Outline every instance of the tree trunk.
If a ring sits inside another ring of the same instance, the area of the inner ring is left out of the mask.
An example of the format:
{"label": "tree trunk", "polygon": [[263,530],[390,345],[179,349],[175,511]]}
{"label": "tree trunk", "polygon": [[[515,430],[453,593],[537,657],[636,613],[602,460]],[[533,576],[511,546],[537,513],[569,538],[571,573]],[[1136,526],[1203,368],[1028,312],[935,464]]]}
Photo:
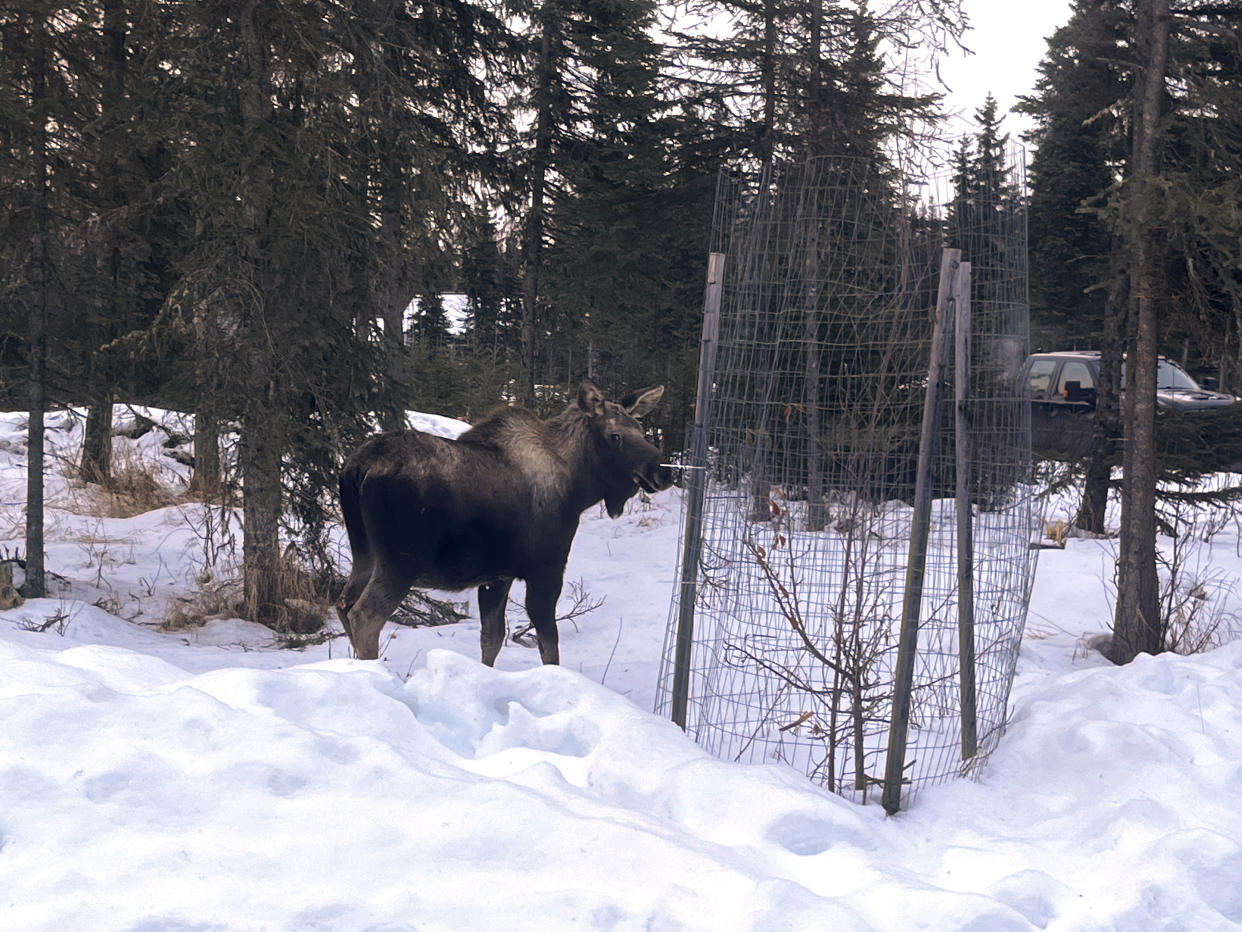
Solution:
{"label": "tree trunk", "polygon": [[200,409],[194,416],[194,463],[190,486],[190,491],[204,497],[209,497],[221,488],[221,477],[219,447],[219,428],[217,419],[209,411]]}
{"label": "tree trunk", "polygon": [[[395,166],[386,163],[382,153],[379,168],[381,173],[380,194],[379,267],[382,279],[375,285],[380,314],[384,324],[384,343],[388,376],[397,387],[395,404],[383,406],[380,412],[381,427],[385,430],[405,429],[405,408],[411,402],[405,328],[405,308],[409,297],[402,287],[406,280],[401,244],[402,201],[407,195],[401,183],[401,171]],[[390,48],[387,53],[388,66],[396,73],[400,67],[396,49]]]}
{"label": "tree trunk", "polygon": [[282,607],[279,596],[279,524],[281,512],[281,467],[280,444],[272,434],[265,413],[252,411],[244,421],[239,450],[240,467],[244,480],[243,513],[244,536],[243,547],[243,566],[246,615],[249,620],[271,624],[278,616]]}
{"label": "tree trunk", "polygon": [[809,54],[811,66],[807,91],[808,123],[808,156],[814,156],[823,152],[825,147],[825,128],[821,102],[823,82],[823,0],[811,0],[810,5]]}
{"label": "tree trunk", "polygon": [[819,266],[819,218],[813,214],[817,202],[812,198],[812,215],[805,219],[809,226],[807,248],[803,271],[805,292],[803,314],[804,361],[804,396],[805,416],[808,436],[807,457],[807,492],[805,526],[808,531],[822,531],[826,522],[826,510],[824,502],[824,474],[821,414],[821,362],[819,290],[818,286]]}
{"label": "tree trunk", "polygon": [[44,415],[46,404],[45,373],[44,369],[45,339],[43,330],[46,314],[45,307],[36,307],[31,313],[29,332],[30,336],[30,382],[27,469],[26,561],[23,594],[28,598],[39,598],[45,594],[44,508]]}
{"label": "tree trunk", "polygon": [[760,78],[763,97],[763,117],[758,144],[762,172],[770,169],[773,163],[775,154],[775,120],[777,97],[776,81],[777,61],[777,12],[775,0],[764,0],[763,9],[764,37],[764,45],[760,68],[761,74]]}
{"label": "tree trunk", "polygon": [[545,219],[547,174],[551,157],[552,125],[551,75],[552,61],[552,39],[555,26],[549,2],[545,0],[541,13],[540,59],[536,79],[536,138],[531,170],[530,208],[525,229],[521,332],[522,383],[519,387],[519,400],[530,408],[535,402],[536,326]]}
{"label": "tree trunk", "polygon": [[33,229],[29,279],[32,286],[32,299],[28,321],[29,407],[27,460],[26,577],[23,592],[28,599],[45,596],[44,505],[44,415],[46,407],[46,335],[53,283],[50,269],[48,183],[48,137],[44,113],[47,99],[48,36],[46,19],[37,19],[34,26],[36,44],[31,65],[32,82],[31,107],[33,114],[31,138],[32,213]]}
{"label": "tree trunk", "polygon": [[407,403],[408,387],[407,351],[404,329],[404,304],[392,285],[380,284],[381,314],[384,325],[383,341],[385,350],[386,371],[393,384],[398,385],[396,404],[384,404],[379,413],[382,430],[399,430],[405,428],[405,408]]}
{"label": "tree trunk", "polygon": [[[760,84],[763,97],[763,116],[757,141],[757,150],[760,160],[760,177],[765,188],[761,193],[764,197],[773,196],[776,180],[774,168],[776,141],[775,125],[777,97],[777,8],[775,0],[763,0],[763,23],[764,27],[763,50],[760,62]],[[755,431],[756,439],[751,467],[752,505],[748,519],[755,522],[770,520],[772,516],[771,484],[767,477],[770,473],[768,458],[770,442],[767,421],[771,390],[775,382],[775,372],[771,370],[764,376],[767,387],[763,390],[760,420]],[[809,425],[808,429],[818,432],[818,425]]]}
{"label": "tree trunk", "polygon": [[83,448],[79,471],[83,481],[107,485],[111,478],[113,407],[113,399],[111,391],[107,391],[104,395],[96,398],[87,411],[84,429]]}
{"label": "tree trunk", "polygon": [[[103,345],[109,344],[123,329],[122,321],[128,309],[122,293],[123,265],[116,214],[126,201],[127,195],[122,169],[121,140],[123,118],[120,111],[123,104],[126,67],[126,9],[123,0],[107,0],[103,5],[103,32],[106,61],[101,88],[100,129],[95,136],[101,173],[100,185],[103,196],[103,245],[108,258],[108,274],[98,337]],[[86,419],[80,473],[85,481],[107,485],[111,478],[112,432],[112,408],[115,396],[115,362],[109,353],[94,351],[89,382],[93,390]]]}
{"label": "tree trunk", "polygon": [[1142,44],[1144,73],[1138,87],[1133,154],[1134,169],[1128,232],[1131,242],[1131,312],[1133,316],[1127,366],[1125,402],[1122,514],[1116,614],[1109,656],[1116,663],[1127,663],[1139,653],[1157,653],[1161,649],[1155,540],[1156,459],[1155,452],[1158,269],[1162,253],[1160,233],[1152,221],[1159,156],[1158,122],[1163,102],[1169,32],[1169,0],[1141,0],[1137,33]]}
{"label": "tree trunk", "polygon": [[[259,300],[247,310],[244,332],[246,387],[239,446],[239,466],[243,487],[243,575],[247,616],[253,621],[270,622],[278,610],[279,525],[281,514],[281,455],[287,407],[278,389],[279,367],[274,358],[264,317],[273,311],[266,306],[268,274],[260,240],[268,204],[251,203],[241,244],[242,260],[255,285]],[[243,126],[249,138],[260,138],[270,116],[271,98],[268,88],[270,82],[264,44],[260,40],[255,21],[257,0],[251,0],[238,17],[242,56],[238,83]]]}
{"label": "tree trunk", "polygon": [[1089,533],[1102,536],[1106,533],[1106,512],[1111,482],[1111,472],[1121,434],[1120,384],[1129,291],[1124,271],[1116,267],[1113,274],[1105,307],[1104,334],[1101,350],[1100,372],[1094,417],[1092,451],[1087,466],[1083,495],[1074,525]]}
{"label": "tree trunk", "polygon": [[[805,410],[808,435],[808,456],[806,530],[821,531],[826,524],[826,510],[823,499],[824,481],[821,412],[821,365],[822,349],[819,339],[821,313],[819,306],[820,242],[819,231],[821,203],[813,195],[808,202],[806,255],[803,268],[805,294],[803,314]],[[810,127],[807,144],[807,156],[812,157],[818,152],[822,135],[822,116],[820,110],[820,92],[822,81],[822,23],[823,13],[821,0],[811,0],[810,44],[811,70],[807,95]],[[805,168],[808,183],[817,191],[819,179],[808,162]]]}

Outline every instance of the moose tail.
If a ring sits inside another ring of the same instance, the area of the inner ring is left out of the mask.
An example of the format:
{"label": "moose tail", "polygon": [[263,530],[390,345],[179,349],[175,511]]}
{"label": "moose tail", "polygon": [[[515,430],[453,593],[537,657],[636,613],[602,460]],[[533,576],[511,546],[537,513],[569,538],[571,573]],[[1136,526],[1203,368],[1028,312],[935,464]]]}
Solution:
{"label": "moose tail", "polygon": [[342,511],[352,554],[355,564],[370,554],[370,543],[368,539],[361,504],[361,484],[364,472],[352,463],[347,463],[339,478],[339,488]]}

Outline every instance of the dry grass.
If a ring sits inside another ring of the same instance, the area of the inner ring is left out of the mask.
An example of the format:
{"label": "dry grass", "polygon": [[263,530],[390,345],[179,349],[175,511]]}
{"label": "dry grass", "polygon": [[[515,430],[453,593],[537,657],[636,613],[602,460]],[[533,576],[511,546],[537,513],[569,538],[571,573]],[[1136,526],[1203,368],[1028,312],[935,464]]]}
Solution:
{"label": "dry grass", "polygon": [[1045,521],[1045,538],[1058,547],[1064,550],[1067,540],[1071,535],[1072,525],[1065,520]]}
{"label": "dry grass", "polygon": [[329,600],[316,584],[314,576],[298,564],[291,553],[286,553],[258,595],[246,592],[242,580],[234,578],[215,582],[209,575],[200,576],[198,589],[192,594],[170,602],[160,627],[162,631],[183,630],[202,626],[212,619],[243,618],[260,623],[283,635],[307,635],[322,629],[330,608]]}
{"label": "dry grass", "polygon": [[211,620],[219,618],[240,617],[244,603],[241,580],[227,580],[216,584],[209,580],[200,582],[199,588],[192,595],[176,598],[168,604],[160,629],[164,631],[184,630],[201,627]]}
{"label": "dry grass", "polygon": [[314,575],[299,564],[294,548],[290,546],[259,590],[248,593],[245,617],[265,625],[282,634],[306,635],[316,631],[323,626],[330,608],[329,600],[318,584]]}
{"label": "dry grass", "polygon": [[180,497],[183,502],[230,508],[240,506],[240,495],[236,484],[222,479],[212,482],[199,481],[193,474],[188,487]]}
{"label": "dry grass", "polygon": [[156,464],[140,459],[131,450],[115,455],[111,476],[102,484],[83,481],[78,465],[67,463],[63,471],[72,479],[78,480],[81,484],[69,501],[59,504],[65,510],[78,515],[114,518],[129,518],[178,503],[182,498],[181,494],[161,484],[157,476]]}
{"label": "dry grass", "polygon": [[107,517],[131,517],[177,503],[178,497],[174,492],[160,485],[149,469],[137,464],[123,466],[115,471],[107,484],[103,487],[106,499]]}
{"label": "dry grass", "polygon": [[0,610],[7,610],[21,605],[24,601],[13,585],[13,564],[9,562],[0,562]]}

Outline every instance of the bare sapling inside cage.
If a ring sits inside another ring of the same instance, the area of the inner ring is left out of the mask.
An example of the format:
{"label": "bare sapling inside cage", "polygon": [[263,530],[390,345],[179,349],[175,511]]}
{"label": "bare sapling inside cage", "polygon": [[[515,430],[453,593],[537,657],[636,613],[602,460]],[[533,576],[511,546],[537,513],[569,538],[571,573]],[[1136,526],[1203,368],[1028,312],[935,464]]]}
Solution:
{"label": "bare sapling inside cage", "polygon": [[[1019,165],[995,192],[954,190],[948,179],[909,183],[894,169],[839,157],[776,167],[753,179],[733,173],[721,179],[712,244],[722,261],[719,332],[695,439],[702,472],[701,512],[682,529],[686,537],[657,707],[668,713],[676,680],[687,733],[726,759],[785,761],[838,793],[866,802],[886,779],[907,792],[978,766],[999,740],[1032,577],[1029,415],[1017,393],[1017,373],[1026,354],[1025,224]],[[955,250],[954,276],[972,265],[960,304],[970,303],[966,333],[953,342],[954,313],[945,321],[946,374],[969,386],[965,395],[928,373],[945,248]],[[888,774],[903,613],[915,619],[917,649],[909,653],[909,703],[897,709],[906,726],[896,778]],[[912,537],[927,535],[916,588],[908,577]],[[694,632],[674,651],[674,630]],[[930,403],[936,429],[924,431]]]}

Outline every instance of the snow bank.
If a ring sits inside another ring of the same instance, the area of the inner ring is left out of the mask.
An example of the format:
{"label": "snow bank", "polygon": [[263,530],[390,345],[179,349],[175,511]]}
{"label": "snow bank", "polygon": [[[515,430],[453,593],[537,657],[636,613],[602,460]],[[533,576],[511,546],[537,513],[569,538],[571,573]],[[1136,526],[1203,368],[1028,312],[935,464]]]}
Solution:
{"label": "snow bank", "polygon": [[1170,656],[1025,678],[1014,724],[982,781],[928,789],[915,809],[894,819],[821,792],[782,766],[739,766],[707,757],[671,726],[569,669],[497,672],[449,651],[432,651],[404,682],[375,664],[334,659],[281,670],[225,668],[198,675],[137,651],[103,646],[39,649],[8,628],[0,639],[0,869],[4,926],[13,929],[221,927],[328,928],[602,928],[1219,928],[1242,919],[1237,873],[1242,835],[1242,644],[1194,660]]}
{"label": "snow bank", "polygon": [[[536,651],[507,644],[494,671],[478,664],[478,620],[422,630],[390,627],[380,662],[343,660],[341,639],[300,651],[276,650],[270,631],[233,619],[174,633],[156,629],[163,602],[196,571],[194,512],[174,507],[127,519],[99,519],[63,508],[72,483],[57,476],[50,511],[49,567],[66,580],[62,592],[0,614],[0,929],[630,929],[1242,929],[1242,643],[1190,658],[1162,655],[1116,669],[1081,645],[1108,626],[1111,542],[1076,540],[1042,554],[1012,699],[1013,723],[979,780],[927,788],[896,818],[831,796],[780,765],[740,765],[711,758],[650,713],[678,543],[675,492],[636,502],[617,522],[594,510],[585,515],[568,569],[603,606],[560,627],[565,668],[541,669]],[[18,544],[24,473],[20,417],[0,414],[0,547]],[[1236,575],[1241,564],[1238,529],[1230,527],[1208,545],[1217,566]],[[65,417],[48,430],[52,448],[68,455],[80,428]]]}
{"label": "snow bank", "polygon": [[[449,652],[435,652],[405,685],[372,664],[336,661],[283,671],[225,669],[194,677],[136,652],[96,646],[38,652],[0,642],[0,662],[8,672],[1,696],[0,778],[6,814],[0,822],[0,871],[6,879],[5,925],[12,928],[168,927],[183,924],[333,929],[402,920],[417,928],[550,928],[577,921],[611,928],[661,924],[726,927],[740,916],[784,922],[826,915],[813,893],[765,868],[757,850],[734,849],[739,834],[765,828],[776,834],[755,840],[767,849],[786,841],[778,807],[761,827],[721,824],[698,791],[724,789],[752,823],[760,801],[801,800],[807,790],[787,772],[748,772],[706,759],[674,729],[568,670],[499,674]],[[814,803],[852,823],[860,817],[826,797]],[[834,906],[827,915],[850,916]]]}

